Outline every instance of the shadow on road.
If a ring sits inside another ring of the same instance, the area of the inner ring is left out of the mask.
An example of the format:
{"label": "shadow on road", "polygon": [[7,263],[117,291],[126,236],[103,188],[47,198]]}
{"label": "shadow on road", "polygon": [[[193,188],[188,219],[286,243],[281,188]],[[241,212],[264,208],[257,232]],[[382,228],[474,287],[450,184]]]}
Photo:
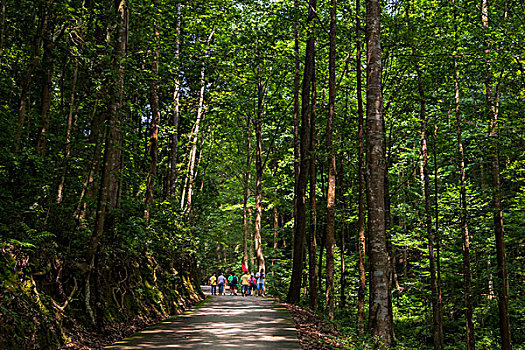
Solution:
{"label": "shadow on road", "polygon": [[[160,323],[130,338],[106,348],[107,349],[165,349],[178,348],[182,349],[237,348],[246,347],[256,349],[300,349],[294,324],[288,312],[273,301],[263,298],[250,296],[246,297],[238,296],[210,296],[205,305],[191,312]],[[203,291],[209,295],[209,287],[203,286]]]}

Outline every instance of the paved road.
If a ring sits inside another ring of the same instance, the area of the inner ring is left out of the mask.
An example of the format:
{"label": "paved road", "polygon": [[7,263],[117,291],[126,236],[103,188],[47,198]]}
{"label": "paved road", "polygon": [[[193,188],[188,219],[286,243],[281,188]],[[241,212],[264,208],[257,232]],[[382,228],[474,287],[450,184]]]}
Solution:
{"label": "paved road", "polygon": [[[300,349],[293,320],[287,311],[276,303],[265,298],[249,296],[211,296],[205,305],[191,312],[160,323],[125,340],[106,348],[107,349],[222,349],[238,348],[263,349]],[[203,286],[204,293],[209,295],[209,287]]]}

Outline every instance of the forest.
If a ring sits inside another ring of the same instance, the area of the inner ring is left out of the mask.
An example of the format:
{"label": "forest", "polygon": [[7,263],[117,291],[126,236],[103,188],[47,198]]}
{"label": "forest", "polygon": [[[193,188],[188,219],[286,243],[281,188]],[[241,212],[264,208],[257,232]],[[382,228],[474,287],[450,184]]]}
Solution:
{"label": "forest", "polygon": [[251,271],[266,270],[268,295],[312,311],[337,327],[345,349],[525,349],[525,2],[518,0],[29,0],[0,0],[0,349],[101,348],[104,344],[93,341],[92,334],[112,334],[112,341],[187,308],[203,298],[200,287],[212,273],[240,271],[243,263]]}

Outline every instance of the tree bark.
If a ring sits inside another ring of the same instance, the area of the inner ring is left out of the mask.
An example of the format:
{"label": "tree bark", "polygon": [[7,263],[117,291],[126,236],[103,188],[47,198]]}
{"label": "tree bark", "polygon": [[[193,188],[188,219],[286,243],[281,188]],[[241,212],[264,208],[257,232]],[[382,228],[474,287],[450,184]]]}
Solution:
{"label": "tree bark", "polygon": [[[171,120],[171,125],[173,129],[171,132],[170,142],[169,161],[168,169],[169,173],[168,178],[168,187],[170,198],[175,198],[177,191],[177,179],[178,173],[177,169],[178,159],[179,126],[180,110],[180,81],[178,75],[174,82],[175,86],[173,96],[173,112]],[[176,47],[175,58],[178,64],[180,59],[181,25],[181,4],[177,3],[176,39]]]}
{"label": "tree bark", "polygon": [[[298,13],[299,9],[298,0],[294,0],[294,64],[294,90],[293,113],[294,135],[294,209],[293,216],[295,221],[297,217],[297,207],[300,166],[300,138],[299,101],[299,86],[300,82],[299,69],[299,48],[298,25]],[[295,242],[295,224],[294,226],[292,236],[292,242]],[[292,248],[292,261],[294,258],[294,251]]]}
{"label": "tree bark", "polygon": [[[435,247],[435,239],[433,230],[432,221],[430,185],[428,165],[428,152],[426,135],[427,133],[427,125],[424,100],[424,95],[421,95],[421,109],[420,113],[421,123],[421,136],[420,140],[421,144],[423,187],[423,195],[425,199],[425,223],[427,231],[429,257],[430,279],[431,281],[433,326],[434,350],[442,350],[444,347],[442,335],[440,332],[440,312],[438,300],[436,270],[436,263],[434,247]],[[422,94],[422,85],[420,84],[420,94]]]}
{"label": "tree bark", "polygon": [[250,195],[250,188],[249,188],[251,177],[250,164],[251,166],[251,124],[249,114],[246,121],[246,167],[244,176],[243,181],[243,224],[244,228],[243,233],[243,262],[247,268],[248,266],[249,256],[248,243],[248,239],[251,238],[251,211],[249,210],[248,203]]}
{"label": "tree bark", "polygon": [[6,6],[7,0],[2,0],[0,4],[0,62],[1,64],[3,59],[4,39],[5,28],[6,18]]}
{"label": "tree bark", "polygon": [[[385,223],[387,246],[389,265],[388,279],[389,281],[389,303],[388,301],[389,309],[388,320],[390,324],[390,328],[392,331],[391,338],[394,344],[395,342],[395,336],[393,332],[394,323],[393,318],[392,291],[393,293],[394,285],[398,291],[400,289],[397,277],[395,261],[395,247],[393,246],[389,229],[392,222],[391,207],[389,170],[391,165],[391,155],[390,146],[391,144],[392,128],[387,138],[386,132],[384,133],[385,141],[385,146],[384,150],[385,154],[385,161],[384,184],[385,189],[384,193],[385,197]],[[389,104],[392,102],[394,96],[390,96]],[[386,123],[384,119],[382,123]],[[383,113],[386,113],[385,109]],[[386,130],[386,124],[384,128]]]}
{"label": "tree bark", "polygon": [[[247,209],[248,221],[248,236],[251,241],[254,242],[254,233],[252,229],[254,227],[253,218],[253,214],[251,205],[248,205]],[[255,267],[255,259],[254,244],[249,244],[248,247],[248,255],[250,263],[252,267]],[[251,175],[250,173],[250,177],[251,179]]]}
{"label": "tree bark", "polygon": [[[276,185],[274,188],[274,193],[273,214],[273,223],[274,231],[273,244],[273,248],[276,249],[278,248],[279,234],[279,213],[277,208],[277,204],[278,190]],[[276,177],[278,168],[278,161],[276,158],[274,161],[274,170],[273,168],[274,173],[274,177]],[[272,264],[273,266],[273,262],[272,260]]]}
{"label": "tree bark", "polygon": [[[457,143],[459,159],[460,177],[460,205],[461,217],[460,222],[462,234],[462,247],[463,269],[465,321],[466,333],[466,340],[467,350],[475,350],[475,336],[473,319],[471,269],[470,262],[470,238],[468,220],[466,188],[466,174],[462,136],[462,121],[460,109],[460,99],[459,72],[457,58],[455,54],[453,56],[455,72],[454,79],[455,103],[455,112],[457,132]],[[454,28],[455,44],[456,48],[458,39],[457,28],[456,11],[454,8]],[[453,5],[456,2],[453,0]]]}
{"label": "tree bark", "polygon": [[310,207],[310,220],[308,234],[308,251],[309,257],[308,276],[310,300],[310,308],[315,312],[318,308],[318,300],[319,300],[317,284],[317,280],[319,273],[316,262],[317,250],[317,218],[316,195],[316,158],[315,153],[316,133],[316,118],[317,114],[316,107],[317,80],[315,70],[315,61],[314,64],[312,80],[311,105],[310,136],[310,149],[311,153],[310,162],[310,191],[309,195]]}
{"label": "tree bark", "polygon": [[76,88],[78,76],[79,63],[77,61],[74,68],[72,84],[69,106],[69,110],[67,122],[66,140],[64,160],[64,167],[61,178],[58,188],[57,194],[57,198],[56,202],[61,203],[63,199],[63,193],[68,165],[70,154],[71,156],[71,143],[73,124],[73,115],[74,109]]}
{"label": "tree bark", "polygon": [[347,301],[346,300],[346,262],[345,258],[346,246],[346,224],[342,223],[341,227],[340,242],[340,262],[341,266],[340,271],[340,305],[341,309],[345,309]]}
{"label": "tree bark", "polygon": [[336,96],[335,77],[336,36],[336,12],[337,0],[331,0],[330,15],[329,73],[329,112],[326,130],[326,146],[328,154],[328,178],[327,201],[326,234],[326,310],[329,320],[334,320],[335,298],[334,263],[335,235],[335,217],[336,173],[336,161],[335,152],[333,148],[333,126],[335,114],[335,100]]}
{"label": "tree bark", "polygon": [[118,71],[116,83],[116,93],[111,93],[110,96],[115,96],[115,100],[112,104],[112,113],[116,116],[114,128],[113,127],[115,133],[113,138],[114,142],[114,161],[113,159],[115,177],[111,184],[111,191],[109,205],[110,210],[116,208],[119,202],[121,190],[121,176],[120,172],[122,161],[122,155],[121,125],[122,113],[121,109],[123,104],[124,94],[124,59],[126,55],[129,23],[128,0],[116,0],[117,20],[117,30],[116,41],[117,51],[115,55],[119,61],[115,63],[115,70]]}
{"label": "tree bark", "polygon": [[[110,88],[114,84],[104,84],[102,88],[95,92],[91,122],[90,132],[88,140],[89,144],[94,145],[90,164],[83,183],[82,191],[79,197],[78,203],[75,214],[78,219],[84,219],[89,218],[91,206],[89,207],[87,198],[92,202],[96,203],[98,194],[98,178],[103,160],[103,147],[106,134],[105,122],[108,112],[102,106],[110,103],[112,93]],[[108,35],[112,30],[110,26],[111,21],[108,16],[102,9],[106,5],[99,1],[91,3],[89,7],[91,11],[96,9],[101,12],[101,19],[105,25],[98,26],[95,32],[95,42],[100,49],[98,53],[100,56],[109,55],[106,48],[108,45]],[[102,62],[98,64],[94,64],[89,73],[97,72],[98,78],[102,81],[108,78],[105,77],[107,66]],[[110,11],[114,8],[112,4]]]}
{"label": "tree bark", "polygon": [[314,67],[315,51],[315,39],[313,35],[313,22],[315,18],[317,0],[310,0],[307,22],[307,26],[309,29],[306,47],[305,67],[303,77],[301,97],[302,104],[301,109],[300,150],[300,159],[298,185],[296,189],[296,214],[294,226],[294,230],[293,263],[291,281],[287,296],[287,302],[295,304],[299,302],[304,258],[304,247],[306,224],[306,191],[309,173],[310,159],[310,115],[311,111],[310,100],[310,93]]}
{"label": "tree bark", "polygon": [[[425,224],[427,232],[429,260],[430,279],[432,311],[433,344],[435,350],[444,350],[443,334],[440,332],[441,326],[442,313],[438,299],[438,288],[436,272],[435,241],[435,235],[432,224],[432,202],[430,188],[430,183],[428,162],[427,127],[426,98],[423,86],[422,74],[417,57],[416,48],[411,44],[412,55],[414,56],[417,76],[417,82],[420,106],[419,118],[421,125],[420,138],[421,166],[422,174],[421,172],[423,186],[422,191],[425,203]],[[409,14],[409,4],[406,9],[407,23],[410,33],[412,30]]]}
{"label": "tree bark", "polygon": [[[203,60],[201,69],[200,86],[197,114],[195,123],[190,137],[191,140],[187,171],[187,175],[181,199],[181,209],[185,209],[187,213],[191,212],[192,199],[193,195],[193,189],[195,177],[195,165],[197,153],[197,143],[199,135],[200,126],[204,115],[204,96],[206,84],[205,78],[207,61]],[[213,27],[207,40],[207,46],[209,46],[216,30]]]}
{"label": "tree bark", "polygon": [[96,324],[94,312],[91,306],[91,287],[90,280],[95,268],[95,259],[103,234],[106,215],[108,211],[112,209],[113,197],[115,194],[114,188],[117,181],[117,173],[120,167],[120,153],[118,150],[120,142],[120,109],[122,102],[124,82],[122,61],[126,54],[127,40],[128,17],[127,0],[119,0],[116,9],[116,14],[117,24],[115,32],[113,69],[117,72],[114,84],[110,84],[111,98],[111,102],[106,120],[108,129],[104,147],[104,159],[94,229],[89,244],[87,253],[88,273],[85,284],[85,304],[86,310],[93,324]]}
{"label": "tree bark", "polygon": [[[318,238],[319,240],[319,250],[318,267],[318,271],[323,271],[323,262],[325,254],[326,238],[326,230],[324,227],[320,230],[320,234]],[[318,293],[323,294],[323,274],[319,273],[318,276],[318,280],[317,284],[318,288]],[[321,172],[323,172],[324,168],[321,168]]]}
{"label": "tree bark", "polygon": [[[492,70],[490,56],[490,47],[487,43],[484,51],[485,57],[486,72],[485,91],[489,112],[490,130],[489,128],[490,148],[490,160],[492,169],[493,203],[493,217],[497,256],[498,278],[497,289],[501,346],[503,350],[508,350],[512,348],[511,341],[511,335],[509,311],[508,307],[509,291],[509,287],[508,274],[506,264],[506,256],[503,215],[502,195],[500,171],[498,136],[498,131],[497,127],[499,113],[498,108],[498,97],[494,98],[494,94],[492,84]],[[482,28],[487,36],[489,27],[488,14],[488,0],[482,0]]]}
{"label": "tree bark", "polygon": [[53,33],[54,25],[49,23],[46,27],[45,38],[43,41],[43,51],[42,66],[45,72],[45,76],[42,88],[41,98],[42,98],[40,114],[40,130],[38,135],[36,149],[38,154],[42,157],[45,155],[47,144],[47,135],[50,123],[49,114],[51,106],[51,97],[54,68],[54,52]]}
{"label": "tree bark", "polygon": [[423,192],[423,196],[425,200],[425,223],[427,231],[429,258],[430,277],[431,281],[433,326],[434,350],[442,350],[444,347],[442,334],[440,333],[441,311],[439,308],[437,288],[435,249],[435,238],[433,230],[432,221],[431,195],[430,190],[430,182],[428,164],[427,127],[426,104],[422,81],[421,73],[418,64],[416,68],[418,75],[418,89],[420,97],[420,116],[421,128],[420,141],[422,161]]}
{"label": "tree bark", "polygon": [[195,172],[195,168],[197,153],[197,146],[200,128],[204,113],[204,106],[205,78],[205,64],[204,61],[201,70],[201,81],[197,113],[197,117],[191,133],[189,159],[188,157],[187,175],[181,199],[181,209],[184,209],[188,214],[191,210]]}
{"label": "tree bark", "polygon": [[[437,142],[438,120],[436,117],[434,123],[433,146],[434,174],[434,206],[435,228],[436,257],[437,289],[437,301],[439,313],[439,333],[444,345],[443,316],[442,286],[441,269],[441,238],[439,228],[440,228],[439,213],[439,175],[437,155]],[[394,268],[394,276],[397,282],[397,276]]]}
{"label": "tree bark", "polygon": [[[348,239],[347,235],[348,229],[346,222],[346,215],[347,207],[344,195],[345,188],[343,187],[344,179],[344,162],[343,153],[339,157],[339,167],[337,173],[336,182],[337,194],[342,209],[343,215],[341,219],[340,248],[340,266],[341,264],[340,273],[340,303],[339,307],[344,310],[347,306],[347,280],[346,257],[348,253],[346,247]],[[348,115],[348,94],[346,94],[347,98],[345,109],[345,115]]]}
{"label": "tree bark", "polygon": [[364,120],[362,90],[362,84],[361,51],[362,47],[361,42],[360,0],[356,0],[356,77],[358,124],[358,252],[359,260],[358,264],[359,268],[358,307],[357,323],[358,327],[358,333],[363,336],[365,329],[365,304],[366,282],[365,259],[366,255],[365,224],[365,173],[364,150]]}
{"label": "tree bark", "polygon": [[41,3],[39,11],[39,22],[33,45],[34,50],[33,57],[27,68],[21,87],[20,105],[18,111],[18,119],[17,130],[14,137],[14,149],[15,153],[18,153],[20,149],[20,144],[26,120],[28,99],[30,94],[30,89],[34,70],[37,68],[41,61],[42,51],[42,39],[46,31],[48,18],[46,7],[46,3]]}
{"label": "tree bark", "polygon": [[257,119],[255,120],[256,150],[255,154],[256,158],[256,188],[255,219],[254,242],[255,252],[257,263],[258,271],[265,271],[265,261],[262,246],[261,236],[262,220],[262,182],[263,174],[262,151],[262,124],[263,104],[264,84],[263,80],[259,77],[257,88],[258,93],[257,110]]}
{"label": "tree bark", "polygon": [[95,99],[91,121],[91,132],[89,136],[89,142],[94,145],[94,148],[91,162],[88,168],[89,170],[83,183],[82,191],[79,197],[78,203],[75,214],[79,218],[84,219],[88,217],[88,211],[89,207],[84,199],[86,197],[96,200],[96,185],[95,174],[98,174],[100,170],[102,154],[102,144],[105,137],[104,124],[105,114],[97,109],[98,99]]}
{"label": "tree bark", "polygon": [[367,0],[366,7],[367,57],[367,141],[368,217],[370,280],[369,325],[373,337],[387,346],[393,344],[391,324],[389,320],[389,262],[386,241],[384,190],[385,163],[383,117],[383,102],[381,76],[382,64],[381,60],[380,21],[381,8],[378,0]]}
{"label": "tree bark", "polygon": [[[149,147],[148,151],[150,159],[150,164],[147,176],[146,187],[146,192],[144,200],[145,207],[144,210],[144,219],[149,222],[151,206],[154,200],[155,183],[155,179],[157,171],[158,153],[158,136],[161,116],[159,106],[158,84],[159,60],[159,34],[156,21],[158,17],[158,13],[156,13],[153,23],[154,47],[152,53],[152,75],[150,83],[150,94],[149,99],[151,111],[151,117],[149,141]],[[153,0],[153,4],[156,12],[157,10],[156,0]]]}
{"label": "tree bark", "polygon": [[421,108],[420,112],[421,128],[421,150],[423,173],[423,190],[425,201],[425,224],[427,228],[428,244],[428,251],[430,270],[430,285],[432,292],[432,326],[434,338],[434,350],[444,350],[443,335],[440,331],[441,327],[441,311],[438,299],[438,289],[436,272],[435,241],[435,235],[432,224],[432,201],[430,191],[430,179],[428,167],[427,125],[426,108],[426,104],[422,81],[421,72],[418,65],[417,69],[418,73],[418,87],[420,98]]}

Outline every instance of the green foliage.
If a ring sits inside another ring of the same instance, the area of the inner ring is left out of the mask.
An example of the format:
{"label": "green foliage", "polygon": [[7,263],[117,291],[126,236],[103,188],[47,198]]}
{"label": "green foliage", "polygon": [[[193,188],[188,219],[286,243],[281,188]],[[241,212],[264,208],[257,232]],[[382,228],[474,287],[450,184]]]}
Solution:
{"label": "green foliage", "polygon": [[[14,337],[0,340],[0,345],[63,343],[62,324],[54,324],[53,318],[73,319],[90,328],[83,301],[88,253],[97,216],[110,108],[116,99],[121,64],[123,83],[118,140],[120,162],[115,172],[114,202],[109,204],[92,280],[101,310],[95,310],[101,323],[130,320],[135,316],[166,315],[178,311],[187,300],[195,299],[194,286],[213,272],[239,271],[243,255],[243,189],[248,189],[249,226],[253,234],[255,179],[255,121],[262,124],[263,191],[262,240],[266,260],[268,294],[283,299],[290,280],[294,215],[294,164],[293,85],[295,65],[294,20],[298,24],[300,76],[304,61],[306,1],[296,10],[292,1],[128,1],[127,51],[124,58],[115,54],[115,6],[102,1],[50,1],[6,0],[0,37],[0,280],[0,323],[12,325],[3,332]],[[461,0],[451,3],[421,0],[384,2],[382,18],[383,84],[391,224],[388,229],[399,287],[392,293],[398,349],[431,348],[431,317],[427,236],[420,167],[421,97],[418,82],[418,69],[424,94],[430,169],[433,225],[437,224],[447,349],[463,348],[463,291],[459,180],[453,54],[457,59],[461,132],[465,155],[468,221],[471,235],[474,322],[478,348],[498,347],[497,268],[493,228],[490,125],[485,84],[489,75],[498,101],[498,140],[510,289],[510,314],[514,346],[524,346],[524,237],[523,232],[525,192],[523,36],[524,24],[518,8],[501,0],[489,1],[489,28],[482,29],[478,5]],[[356,344],[358,262],[357,245],[357,95],[355,69],[356,4],[346,2],[338,4],[336,70],[337,90],[334,147],[338,160],[337,183],[336,316],[350,348],[367,349],[368,339]],[[316,141],[317,258],[325,257],[326,169],[325,127],[327,116],[328,1],[320,1],[316,19],[317,128]],[[143,217],[152,155],[149,148],[152,115],[150,96],[153,82],[158,86],[160,118],[157,165],[152,177],[154,200],[148,220]],[[188,175],[189,152],[198,106],[204,66],[204,117],[197,140],[198,149],[193,182],[194,194],[191,211],[180,206]],[[175,92],[180,82],[179,127],[174,127]],[[50,103],[45,120],[43,91],[49,75]],[[64,312],[58,312],[53,303],[64,304],[77,282],[78,288]],[[320,313],[324,306],[324,263],[320,272]],[[171,152],[174,133],[179,139],[175,163]],[[341,287],[343,237],[344,241],[345,288]],[[159,52],[158,74],[152,67],[153,52]],[[176,170],[175,188],[168,188],[172,168]],[[310,292],[306,288],[302,302],[306,306]],[[41,298],[37,303],[31,277]],[[36,324],[24,316],[39,315]],[[247,236],[248,246],[253,249],[253,237]],[[180,21],[181,35],[175,26]],[[25,102],[25,116],[20,108]]]}

